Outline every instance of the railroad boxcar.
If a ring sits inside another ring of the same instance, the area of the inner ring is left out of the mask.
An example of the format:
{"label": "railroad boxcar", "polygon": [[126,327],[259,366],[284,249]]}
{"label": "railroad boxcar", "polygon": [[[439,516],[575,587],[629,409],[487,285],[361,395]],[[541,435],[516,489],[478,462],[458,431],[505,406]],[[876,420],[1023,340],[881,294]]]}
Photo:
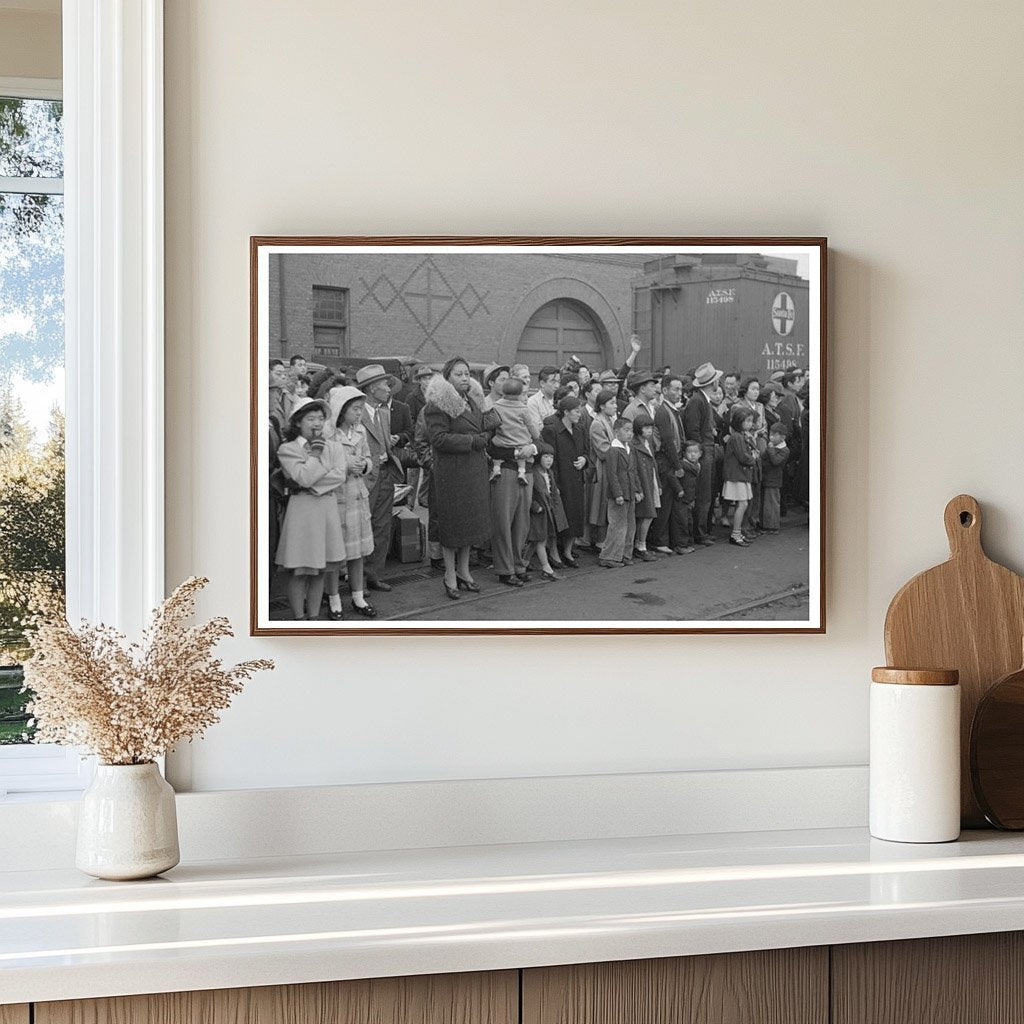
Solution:
{"label": "railroad boxcar", "polygon": [[809,282],[798,273],[798,260],[750,253],[708,253],[704,254],[672,254],[645,262],[642,275],[634,281],[634,326],[644,346],[638,364],[659,368],[670,365],[675,372],[686,372],[709,360],[722,370],[766,379],[774,372],[794,364],[806,369],[809,364]]}

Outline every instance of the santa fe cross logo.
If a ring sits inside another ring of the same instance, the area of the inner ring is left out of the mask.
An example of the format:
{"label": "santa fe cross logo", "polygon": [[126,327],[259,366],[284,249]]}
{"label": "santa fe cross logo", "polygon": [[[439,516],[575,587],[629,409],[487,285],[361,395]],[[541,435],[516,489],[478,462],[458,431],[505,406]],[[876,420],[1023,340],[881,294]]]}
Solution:
{"label": "santa fe cross logo", "polygon": [[771,312],[772,322],[775,332],[781,336],[787,336],[792,332],[795,321],[795,304],[789,293],[781,292],[774,299]]}

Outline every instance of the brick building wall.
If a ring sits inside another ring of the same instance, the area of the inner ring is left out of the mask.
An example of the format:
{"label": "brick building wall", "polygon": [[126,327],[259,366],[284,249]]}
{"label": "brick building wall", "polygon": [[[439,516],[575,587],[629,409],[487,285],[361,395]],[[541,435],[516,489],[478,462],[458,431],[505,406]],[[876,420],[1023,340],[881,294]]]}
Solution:
{"label": "brick building wall", "polygon": [[[462,354],[472,362],[513,362],[522,345],[536,353],[560,338],[565,354],[572,354],[574,343],[592,350],[581,357],[592,366],[618,365],[626,355],[632,324],[632,282],[638,278],[644,259],[635,255],[455,254],[389,252],[364,254],[333,253],[272,254],[269,267],[269,355],[285,358],[297,353],[317,362],[344,363],[344,357],[411,356],[437,365],[453,354]],[[529,323],[540,309],[548,319]]]}

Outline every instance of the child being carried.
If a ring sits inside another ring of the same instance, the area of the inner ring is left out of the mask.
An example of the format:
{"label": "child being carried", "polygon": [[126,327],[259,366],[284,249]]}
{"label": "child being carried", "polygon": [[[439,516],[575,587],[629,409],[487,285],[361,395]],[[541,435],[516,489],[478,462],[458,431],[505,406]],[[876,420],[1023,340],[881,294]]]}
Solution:
{"label": "child being carried", "polygon": [[[511,378],[502,384],[502,398],[498,399],[492,407],[494,412],[498,414],[501,421],[493,438],[493,445],[505,448],[519,449],[531,444],[534,440],[529,423],[527,406],[523,397],[524,385],[519,379]],[[525,487],[529,481],[526,475],[527,458],[516,456],[518,483]],[[500,478],[502,463],[501,459],[494,459],[490,479]]]}

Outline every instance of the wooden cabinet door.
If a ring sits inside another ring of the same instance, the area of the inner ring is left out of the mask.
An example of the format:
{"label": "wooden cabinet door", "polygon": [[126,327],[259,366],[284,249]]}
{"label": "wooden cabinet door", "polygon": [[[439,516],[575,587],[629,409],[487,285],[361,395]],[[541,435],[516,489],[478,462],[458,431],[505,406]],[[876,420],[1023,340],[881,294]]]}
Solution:
{"label": "wooden cabinet door", "polygon": [[828,950],[824,947],[801,949],[789,949],[531,969],[523,972],[523,1024],[828,1024]]}
{"label": "wooden cabinet door", "polygon": [[35,1024],[518,1024],[518,971],[504,971],[206,991],[43,1003],[35,1005]]}
{"label": "wooden cabinet door", "polygon": [[30,1019],[29,1008],[27,1004],[12,1005],[0,1006],[0,1024],[29,1024]]}
{"label": "wooden cabinet door", "polygon": [[1024,1021],[1024,933],[994,933],[987,934],[833,946],[832,951],[832,1007],[834,1024],[977,1024],[1011,1024]]}

